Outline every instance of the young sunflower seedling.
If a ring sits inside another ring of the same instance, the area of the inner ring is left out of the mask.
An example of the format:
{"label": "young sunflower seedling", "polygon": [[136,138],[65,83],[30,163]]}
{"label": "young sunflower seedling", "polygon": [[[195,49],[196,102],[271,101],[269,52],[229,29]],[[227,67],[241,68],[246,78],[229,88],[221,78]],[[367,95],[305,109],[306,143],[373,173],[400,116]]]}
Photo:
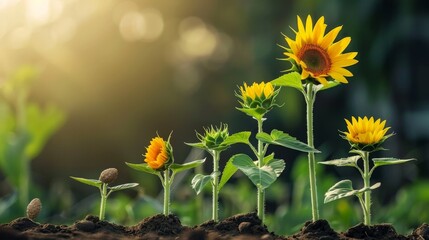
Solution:
{"label": "young sunflower seedling", "polygon": [[[357,190],[353,189],[352,181],[347,179],[340,181],[330,188],[325,194],[324,202],[326,203],[349,196],[357,196],[363,211],[365,225],[371,225],[371,191],[381,186],[380,182],[371,185],[370,180],[375,169],[380,166],[405,163],[416,159],[377,158],[372,159],[372,167],[370,167],[369,154],[379,150],[385,150],[380,146],[385,140],[393,135],[393,133],[385,135],[391,127],[385,127],[386,120],[382,121],[379,119],[376,120],[372,117],[368,119],[367,117],[357,119],[353,116],[351,122],[345,118],[347,126],[348,132],[342,132],[341,137],[348,141],[351,146],[350,154],[357,154],[350,157],[320,162],[320,164],[337,166],[342,167],[355,167],[360,173],[363,179],[363,188]],[[363,163],[363,170],[357,162],[362,159]]]}
{"label": "young sunflower seedling", "polygon": [[240,108],[236,108],[240,111],[257,120],[258,131],[256,135],[257,143],[256,147],[248,140],[252,132],[244,132],[237,134],[234,140],[237,143],[243,143],[247,144],[255,155],[256,161],[246,154],[238,154],[233,156],[230,160],[234,166],[241,170],[252,182],[257,188],[257,210],[259,218],[264,221],[265,190],[276,180],[283,171],[285,167],[285,163],[283,160],[274,158],[274,153],[266,155],[269,144],[277,145],[296,150],[306,152],[317,152],[319,151],[289,135],[279,130],[272,130],[270,134],[263,132],[263,122],[267,119],[263,117],[276,106],[276,97],[281,89],[274,88],[272,83],[261,83],[253,83],[250,87],[244,82],[244,86],[240,87],[240,92],[235,94],[239,98]]}
{"label": "young sunflower seedling", "polygon": [[[342,27],[336,27],[325,35],[326,25],[324,21],[324,17],[320,17],[314,25],[311,16],[307,17],[305,25],[299,16],[297,16],[297,29],[292,29],[296,35],[294,40],[284,35],[288,47],[279,46],[285,50],[284,54],[286,57],[282,59],[290,62],[292,66],[285,74],[270,82],[276,86],[291,87],[300,91],[303,95],[306,102],[307,143],[310,147],[314,147],[313,124],[313,108],[317,92],[334,87],[342,83],[348,83],[346,77],[350,77],[354,75],[345,68],[359,62],[355,59],[357,52],[342,53],[351,41],[351,37],[346,37],[334,43],[335,39],[339,33]],[[310,191],[311,195],[312,217],[313,221],[319,220],[319,211],[317,195],[315,152],[308,152],[308,158]]]}
{"label": "young sunflower seedling", "polygon": [[118,170],[115,168],[109,168],[102,171],[100,175],[98,180],[94,179],[89,179],[71,176],[71,178],[79,182],[92,186],[99,188],[101,196],[100,208],[99,219],[104,221],[105,216],[105,212],[108,195],[109,197],[112,192],[131,188],[135,187],[139,185],[138,183],[128,183],[115,186],[111,187],[108,185],[115,181],[118,175]]}
{"label": "young sunflower seedling", "polygon": [[220,191],[225,184],[231,177],[235,173],[237,169],[231,162],[227,163],[221,175],[219,169],[220,153],[225,150],[235,143],[237,139],[241,139],[240,134],[229,135],[228,126],[229,125],[221,123],[219,127],[212,126],[209,128],[205,128],[203,134],[197,133],[197,138],[201,141],[197,143],[187,143],[188,145],[202,149],[208,152],[213,157],[213,171],[210,175],[196,174],[192,180],[192,187],[198,195],[209,181],[212,186],[212,220],[217,221],[219,220],[218,215],[218,196]]}
{"label": "young sunflower seedling", "polygon": [[163,215],[170,215],[170,188],[176,174],[182,171],[194,168],[202,164],[206,159],[192,161],[184,164],[180,164],[174,163],[173,149],[170,143],[171,133],[166,141],[162,138],[158,136],[153,138],[150,142],[150,144],[147,148],[146,154],[142,155],[145,157],[145,163],[136,164],[125,162],[128,166],[138,171],[152,174],[158,176],[161,181],[164,190]]}

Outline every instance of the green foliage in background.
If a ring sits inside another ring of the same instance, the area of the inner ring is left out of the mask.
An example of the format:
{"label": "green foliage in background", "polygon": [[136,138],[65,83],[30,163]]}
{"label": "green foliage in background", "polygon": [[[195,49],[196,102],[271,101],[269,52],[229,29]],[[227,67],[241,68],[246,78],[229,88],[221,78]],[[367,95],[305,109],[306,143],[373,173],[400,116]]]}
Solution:
{"label": "green foliage in background", "polygon": [[31,179],[30,162],[41,152],[47,141],[64,122],[65,116],[61,110],[53,106],[43,107],[36,103],[32,102],[28,98],[32,83],[37,79],[39,72],[36,68],[29,66],[23,66],[2,83],[0,89],[1,96],[0,101],[0,169],[7,182],[13,190],[11,194],[0,199],[0,214],[2,219],[9,219],[23,215],[27,204],[31,198],[35,194],[30,191],[34,189],[34,185]]}

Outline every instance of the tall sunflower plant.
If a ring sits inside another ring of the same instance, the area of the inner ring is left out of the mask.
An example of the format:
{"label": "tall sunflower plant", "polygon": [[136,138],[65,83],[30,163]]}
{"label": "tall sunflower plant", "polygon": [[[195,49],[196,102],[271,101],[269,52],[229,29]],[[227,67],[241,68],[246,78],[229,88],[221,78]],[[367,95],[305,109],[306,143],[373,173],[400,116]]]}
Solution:
{"label": "tall sunflower plant", "polygon": [[[385,126],[387,121],[379,119],[376,120],[372,117],[358,117],[358,119],[352,117],[351,121],[345,119],[347,126],[347,131],[342,132],[341,137],[349,142],[351,148],[350,152],[354,156],[320,162],[320,164],[342,167],[353,167],[357,169],[361,175],[363,180],[363,188],[354,190],[352,181],[348,179],[339,181],[330,188],[325,194],[324,202],[328,203],[332,201],[351,196],[357,196],[363,212],[365,225],[371,225],[371,192],[381,186],[380,182],[371,185],[371,177],[375,169],[381,166],[400,164],[415,160],[416,159],[378,158],[373,158],[371,167],[369,157],[370,153],[381,150],[385,150],[381,145],[384,141],[393,135],[393,133],[387,134],[390,128]],[[363,168],[357,164],[361,159],[363,163]]]}
{"label": "tall sunflower plant", "polygon": [[130,163],[126,162],[126,165],[135,170],[151,174],[158,176],[161,181],[162,185],[164,189],[163,210],[164,215],[170,215],[170,189],[174,179],[177,173],[194,168],[204,163],[205,159],[197,160],[189,162],[182,164],[174,163],[173,148],[170,143],[171,133],[167,140],[159,136],[154,137],[150,142],[150,145],[146,148],[146,152],[143,156],[145,156],[144,163]]}
{"label": "tall sunflower plant", "polygon": [[250,140],[251,135],[250,131],[243,132],[236,136],[233,143],[242,143],[248,145],[255,156],[253,157],[241,153],[235,155],[230,158],[227,164],[231,164],[246,175],[257,188],[257,213],[259,218],[264,222],[265,210],[265,190],[276,181],[285,168],[285,164],[284,160],[275,158],[274,153],[267,154],[269,145],[276,145],[304,152],[318,152],[318,150],[302,142],[282,131],[274,129],[269,133],[263,132],[263,122],[267,120],[265,116],[272,108],[280,106],[275,102],[281,88],[275,87],[270,83],[260,82],[262,83],[254,83],[249,86],[246,83],[238,89],[240,90],[236,95],[239,99],[240,107],[236,109],[246,114],[256,120],[258,130],[255,137],[257,145],[253,145]]}
{"label": "tall sunflower plant", "polygon": [[[342,26],[337,27],[325,34],[327,26],[324,17],[320,17],[313,26],[312,16],[308,16],[305,23],[297,15],[297,29],[291,28],[295,35],[294,39],[284,35],[287,46],[278,45],[284,50],[285,58],[279,59],[291,62],[291,68],[285,71],[285,74],[271,81],[274,86],[283,87],[291,87],[300,91],[303,95],[306,102],[307,145],[314,148],[313,122],[313,111],[316,95],[320,91],[329,89],[339,85],[348,83],[347,77],[352,77],[353,75],[346,67],[356,64],[359,61],[355,59],[357,52],[352,52],[344,53],[344,51],[351,41],[351,37],[345,37],[338,41],[334,42],[342,28]],[[315,152],[308,152],[309,177],[311,198],[312,216],[313,221],[319,220],[319,206],[317,196],[316,167]]]}

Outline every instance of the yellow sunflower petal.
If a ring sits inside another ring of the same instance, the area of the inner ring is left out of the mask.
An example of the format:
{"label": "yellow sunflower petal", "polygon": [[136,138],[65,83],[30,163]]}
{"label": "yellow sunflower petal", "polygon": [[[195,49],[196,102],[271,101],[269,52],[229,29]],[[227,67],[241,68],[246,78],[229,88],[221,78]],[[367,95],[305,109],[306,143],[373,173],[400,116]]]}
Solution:
{"label": "yellow sunflower petal", "polygon": [[341,74],[336,72],[332,72],[328,74],[330,75],[330,76],[339,82],[344,83],[348,83],[348,80]]}
{"label": "yellow sunflower petal", "polygon": [[332,56],[336,56],[343,52],[347,46],[348,46],[351,41],[351,39],[350,37],[346,37],[328,47],[328,53]]}
{"label": "yellow sunflower petal", "polygon": [[320,45],[323,49],[327,49],[334,41],[338,34],[342,28],[342,26],[338,26],[329,32],[324,38],[320,44]]}

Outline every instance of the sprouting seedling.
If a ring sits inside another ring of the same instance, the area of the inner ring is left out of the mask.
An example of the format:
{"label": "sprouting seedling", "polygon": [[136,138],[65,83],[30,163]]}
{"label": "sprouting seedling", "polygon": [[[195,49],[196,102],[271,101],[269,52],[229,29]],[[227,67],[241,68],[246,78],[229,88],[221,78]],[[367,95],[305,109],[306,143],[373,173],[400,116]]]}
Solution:
{"label": "sprouting seedling", "polygon": [[127,165],[132,168],[141,172],[149,173],[157,176],[160,178],[162,185],[164,189],[164,198],[163,211],[164,215],[170,214],[170,187],[173,182],[175,175],[179,172],[193,168],[194,168],[202,164],[206,159],[192,161],[187,163],[181,164],[174,163],[173,149],[170,143],[171,133],[166,141],[162,138],[158,136],[153,138],[147,148],[147,152],[143,155],[145,158],[145,163],[135,164],[126,162]]}
{"label": "sprouting seedling", "polygon": [[[284,35],[284,39],[288,46],[283,46],[279,45],[284,51],[285,58],[279,60],[285,60],[290,62],[292,66],[284,75],[272,81],[272,85],[296,88],[303,94],[306,104],[307,142],[309,146],[314,147],[313,124],[313,109],[317,92],[328,89],[339,85],[348,83],[347,77],[352,77],[353,75],[346,67],[356,64],[359,61],[355,59],[357,52],[350,52],[344,53],[344,51],[351,41],[351,37],[345,37],[338,41],[334,42],[342,27],[340,26],[326,32],[325,18],[322,16],[313,24],[312,16],[308,15],[305,24],[298,15],[297,18],[297,28],[291,28],[295,34],[295,38],[290,38]],[[311,196],[312,220],[315,221],[319,219],[316,177],[316,163],[314,151],[308,153],[310,192]]]}
{"label": "sprouting seedling", "polygon": [[259,218],[264,221],[265,190],[276,180],[283,171],[285,167],[285,163],[283,160],[274,158],[274,153],[266,155],[269,144],[277,145],[305,152],[317,152],[319,151],[299,141],[295,138],[279,130],[272,130],[270,134],[263,132],[263,122],[267,119],[263,117],[274,107],[279,106],[276,102],[276,98],[281,88],[274,88],[272,83],[253,83],[250,87],[246,84],[240,88],[240,93],[235,93],[239,100],[241,106],[238,110],[243,112],[256,120],[258,127],[258,131],[256,135],[257,143],[257,148],[250,143],[249,138],[252,132],[244,132],[238,133],[233,141],[236,143],[243,143],[247,144],[255,155],[257,160],[255,161],[249,156],[245,154],[238,154],[233,156],[230,160],[234,166],[241,170],[252,182],[257,188],[257,210]]}
{"label": "sprouting seedling", "polygon": [[32,220],[35,220],[38,216],[41,211],[42,207],[42,204],[39,198],[35,198],[30,201],[30,202],[27,206],[27,208],[26,213],[28,218]]}
{"label": "sprouting seedling", "polygon": [[118,170],[115,168],[109,168],[102,171],[100,175],[98,180],[94,179],[89,179],[71,176],[71,178],[82,183],[93,186],[99,188],[101,196],[100,208],[99,219],[104,221],[107,200],[108,196],[113,192],[117,191],[131,188],[135,187],[139,185],[138,183],[128,183],[110,187],[109,184],[115,181],[118,175]]}
{"label": "sprouting seedling", "polygon": [[[347,166],[357,168],[363,179],[364,187],[358,190],[353,189],[352,181],[347,179],[338,182],[326,191],[324,202],[326,203],[349,196],[357,196],[363,211],[365,225],[371,225],[371,191],[381,186],[380,182],[371,185],[370,180],[375,169],[380,166],[399,164],[411,161],[416,159],[377,158],[372,158],[373,166],[370,168],[369,155],[372,152],[380,150],[386,150],[381,147],[381,145],[385,140],[393,135],[393,133],[385,135],[390,128],[391,127],[385,127],[386,120],[377,119],[376,122],[373,117],[369,118],[366,117],[357,119],[353,116],[351,122],[346,119],[346,121],[348,132],[342,132],[342,137],[350,143],[352,149],[349,153],[358,154],[350,157],[320,162],[321,164],[338,166],[340,167]],[[359,159],[363,159],[363,170],[358,164]]]}
{"label": "sprouting seedling", "polygon": [[208,152],[213,157],[213,171],[210,175],[196,174],[192,180],[192,188],[199,194],[207,183],[210,182],[212,186],[212,220],[218,221],[218,196],[220,191],[225,184],[238,169],[230,162],[226,165],[221,175],[220,173],[219,166],[220,156],[221,152],[227,149],[231,145],[235,143],[233,139],[237,139],[237,135],[229,135],[228,126],[229,125],[221,123],[219,127],[215,127],[205,128],[203,134],[197,133],[197,138],[201,141],[196,143],[187,143],[188,145],[202,149]]}

